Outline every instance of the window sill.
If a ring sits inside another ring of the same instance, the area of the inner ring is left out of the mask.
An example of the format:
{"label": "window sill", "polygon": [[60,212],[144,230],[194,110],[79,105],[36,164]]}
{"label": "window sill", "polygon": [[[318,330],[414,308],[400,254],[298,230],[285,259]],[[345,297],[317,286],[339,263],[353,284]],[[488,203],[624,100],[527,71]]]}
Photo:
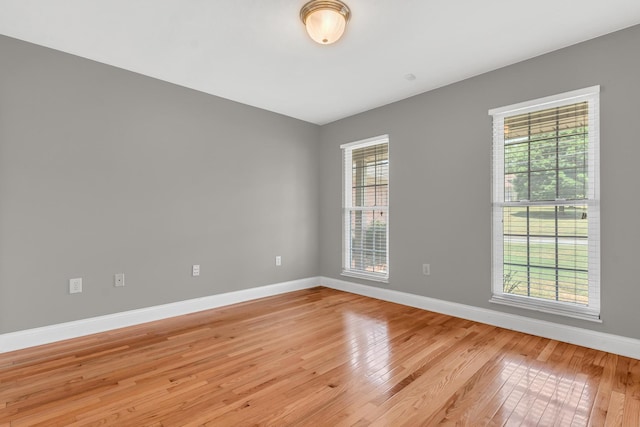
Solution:
{"label": "window sill", "polygon": [[370,274],[352,271],[342,271],[341,275],[344,276],[363,279],[373,281],[384,283],[389,283],[388,275],[382,275]]}
{"label": "window sill", "polygon": [[590,321],[598,323],[602,323],[600,315],[587,308],[576,307],[566,304],[543,301],[535,300],[531,300],[526,297],[521,297],[509,295],[493,295],[489,302],[492,303],[531,310],[546,313]]}

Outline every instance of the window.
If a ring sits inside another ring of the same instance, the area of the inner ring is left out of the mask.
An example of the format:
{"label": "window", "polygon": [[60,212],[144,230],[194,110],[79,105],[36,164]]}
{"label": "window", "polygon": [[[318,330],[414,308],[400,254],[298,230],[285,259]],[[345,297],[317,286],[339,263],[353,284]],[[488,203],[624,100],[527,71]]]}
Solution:
{"label": "window", "polygon": [[343,274],[351,276],[386,282],[388,278],[388,219],[389,181],[389,142],[387,135],[342,145],[344,162],[343,171]]}
{"label": "window", "polygon": [[493,117],[493,250],[493,302],[585,319],[599,321],[600,305],[599,170],[599,86],[488,111]]}

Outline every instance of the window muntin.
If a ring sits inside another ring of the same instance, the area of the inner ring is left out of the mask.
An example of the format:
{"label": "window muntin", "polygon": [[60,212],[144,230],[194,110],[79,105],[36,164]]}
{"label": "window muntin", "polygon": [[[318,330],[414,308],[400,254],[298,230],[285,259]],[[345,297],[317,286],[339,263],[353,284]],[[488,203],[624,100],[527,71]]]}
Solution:
{"label": "window muntin", "polygon": [[389,183],[389,151],[388,136],[342,145],[344,160],[344,198],[343,203],[344,225],[343,274],[375,280],[386,281],[388,277],[388,205]]}
{"label": "window muntin", "polygon": [[599,318],[599,243],[598,132],[598,91],[596,87],[530,103],[491,111],[494,118],[493,263],[493,301],[594,320]]}

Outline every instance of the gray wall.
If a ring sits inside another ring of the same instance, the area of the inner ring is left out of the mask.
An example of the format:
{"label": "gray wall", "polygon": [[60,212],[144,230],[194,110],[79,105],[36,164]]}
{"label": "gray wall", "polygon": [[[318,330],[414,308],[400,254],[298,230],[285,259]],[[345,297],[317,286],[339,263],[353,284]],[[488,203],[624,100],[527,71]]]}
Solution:
{"label": "gray wall", "polygon": [[[5,37],[0,39],[0,333],[18,330],[312,276],[341,277],[341,144],[389,132],[391,140],[390,284],[361,283],[638,338],[640,283],[633,269],[640,235],[635,169],[640,154],[639,57],[640,30],[638,26],[486,74],[324,126],[316,126]],[[490,168],[491,122],[488,109],[597,84],[601,85],[602,253],[602,325],[489,304],[490,290]],[[68,296],[68,278],[84,277],[84,293]],[[113,288],[113,273],[125,272],[127,287]],[[190,264],[201,264],[202,277],[190,278]],[[431,263],[432,276],[421,275],[421,264]],[[273,256],[282,254],[284,265],[276,269]]]}
{"label": "gray wall", "polygon": [[[0,333],[7,332],[318,275],[318,148],[320,127],[16,40],[0,36]],[[68,278],[84,278],[84,293],[68,295]],[[113,274],[123,272],[127,275],[125,288],[113,288]],[[201,277],[190,277],[191,264],[201,264]],[[274,255],[283,256],[283,267],[274,267]]]}
{"label": "gray wall", "polygon": [[[640,234],[637,165],[640,154],[640,54],[640,25],[482,75],[327,125],[321,128],[321,232],[320,272],[325,276],[341,278],[341,159],[340,144],[386,133],[390,134],[390,283],[359,282],[445,300],[632,337],[640,339],[640,283],[636,269]],[[602,324],[576,320],[490,304],[491,258],[490,162],[492,135],[489,109],[585,87],[601,84],[602,304]],[[422,276],[421,263],[431,263],[431,276]]]}

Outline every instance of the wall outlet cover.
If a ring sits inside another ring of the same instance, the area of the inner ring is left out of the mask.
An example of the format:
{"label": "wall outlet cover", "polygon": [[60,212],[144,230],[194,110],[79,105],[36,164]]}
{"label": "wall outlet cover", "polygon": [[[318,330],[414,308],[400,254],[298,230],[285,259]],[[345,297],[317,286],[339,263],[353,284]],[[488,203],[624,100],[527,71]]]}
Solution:
{"label": "wall outlet cover", "polygon": [[69,293],[72,294],[77,293],[81,293],[82,291],[82,278],[74,278],[69,280]]}

